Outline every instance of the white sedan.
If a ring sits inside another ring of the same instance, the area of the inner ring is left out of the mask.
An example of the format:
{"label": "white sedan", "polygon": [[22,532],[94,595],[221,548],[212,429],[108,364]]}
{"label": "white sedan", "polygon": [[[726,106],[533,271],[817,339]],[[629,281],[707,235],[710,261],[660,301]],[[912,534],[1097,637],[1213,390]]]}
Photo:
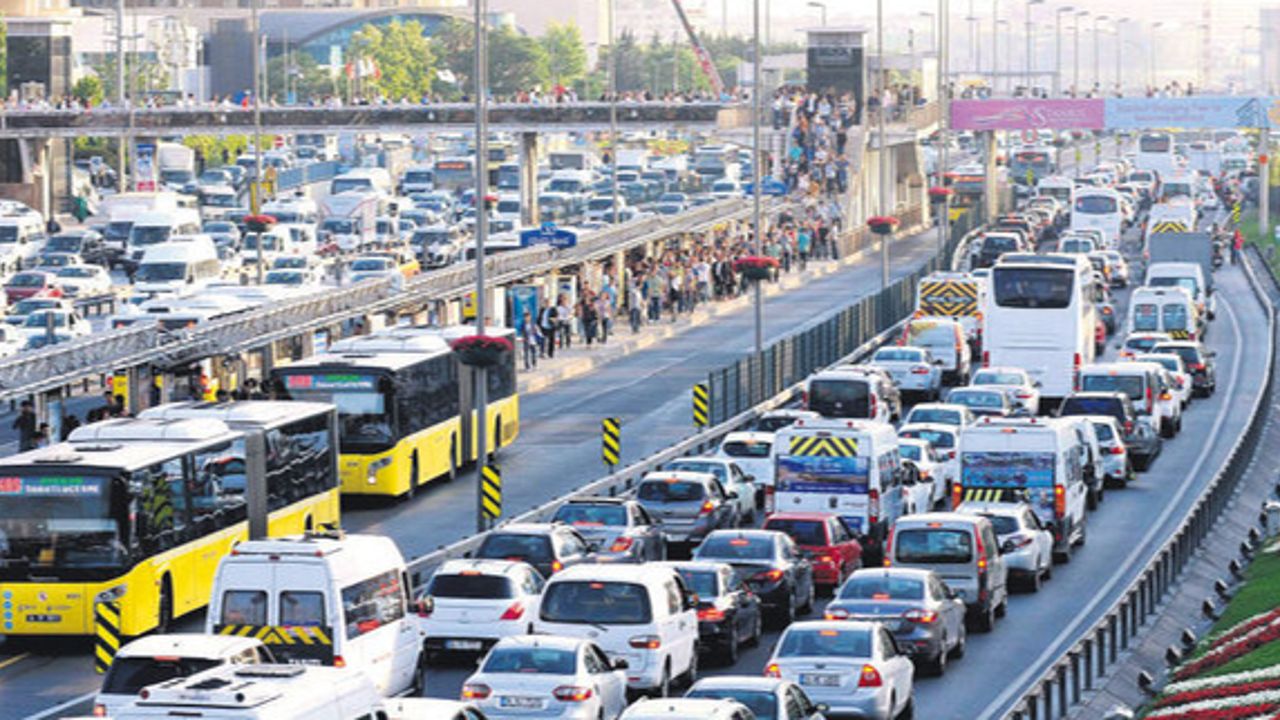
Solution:
{"label": "white sedan", "polygon": [[917,393],[929,399],[936,399],[942,386],[942,360],[933,358],[928,349],[914,346],[887,346],[876,351],[869,364],[886,371],[902,392],[912,392]]}
{"label": "white sedan", "polygon": [[56,271],[56,283],[61,287],[65,297],[74,298],[94,297],[110,293],[112,285],[110,276],[106,269],[100,266],[87,264],[67,265]]}
{"label": "white sedan", "polygon": [[596,720],[600,718],[617,718],[626,707],[626,661],[619,659],[611,661],[596,644],[582,639],[548,636],[520,636],[501,639],[480,663],[479,668],[462,687],[462,700],[474,703],[489,717],[520,717],[559,718],[577,720]]}
{"label": "white sedan", "polygon": [[1050,578],[1052,574],[1053,535],[1041,522],[1027,503],[989,503],[967,502],[957,507],[957,512],[982,515],[991,520],[1008,572],[1010,582],[1019,581],[1030,591],[1035,592],[1039,590],[1043,580]]}
{"label": "white sedan", "polygon": [[814,703],[826,704],[832,714],[887,720],[913,716],[914,667],[908,656],[897,651],[895,642],[881,623],[849,620],[807,621],[792,623],[784,632],[766,666],[765,675],[790,680],[799,684]]}
{"label": "white sedan", "polygon": [[909,506],[910,512],[926,512],[942,506],[943,501],[950,497],[950,492],[954,479],[954,464],[939,456],[929,440],[917,438],[899,438],[899,453],[901,457],[914,463],[920,473],[920,479],[915,487],[907,490],[912,502]]}
{"label": "white sedan", "polygon": [[976,372],[971,379],[971,386],[995,386],[1005,391],[1011,403],[1033,417],[1039,413],[1040,403],[1040,383],[1033,380],[1024,369],[1013,367],[989,367]]}
{"label": "white sedan", "polygon": [[59,342],[87,336],[92,333],[90,323],[82,318],[74,311],[62,309],[47,309],[34,312],[27,316],[21,328],[28,340],[33,337],[43,338],[49,331],[51,326]]}

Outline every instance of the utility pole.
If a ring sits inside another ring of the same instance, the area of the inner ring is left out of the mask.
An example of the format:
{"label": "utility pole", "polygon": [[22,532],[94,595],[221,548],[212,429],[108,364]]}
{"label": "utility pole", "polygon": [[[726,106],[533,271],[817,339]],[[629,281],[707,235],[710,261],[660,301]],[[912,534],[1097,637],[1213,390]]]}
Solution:
{"label": "utility pole", "polygon": [[[131,109],[126,107],[125,78],[125,65],[127,57],[124,40],[125,0],[117,0],[116,9],[116,59],[117,63],[116,74],[116,100],[119,111],[127,113],[131,119],[132,115]],[[127,134],[123,133],[119,137],[117,164],[117,192],[125,192],[127,188],[126,173],[126,158],[129,152],[129,143]]]}
{"label": "utility pole", "polygon": [[[487,55],[486,0],[475,0],[474,18],[475,28],[474,59],[476,178],[475,270],[476,282],[475,295],[476,335],[485,335],[487,328],[487,309],[485,279],[485,243],[488,231],[487,205],[485,200],[488,190],[487,117],[487,92],[488,68]],[[487,530],[489,525],[483,506],[483,471],[488,462],[487,441],[487,368],[477,366],[472,369],[476,414],[476,520],[478,533]]]}
{"label": "utility pole", "polygon": [[[949,166],[949,114],[950,96],[948,80],[950,59],[949,44],[949,0],[938,0],[939,4],[938,12],[937,41],[939,88],[938,95],[940,103],[940,148],[937,172],[938,186],[946,188],[945,176]],[[939,254],[946,246],[950,232],[950,198],[944,195],[940,215],[937,219],[939,230],[938,244]]]}
{"label": "utility pole", "polygon": [[1073,49],[1073,96],[1078,96],[1080,91],[1080,24],[1081,18],[1088,15],[1090,11],[1084,10],[1079,10],[1075,15]]}
{"label": "utility pole", "polygon": [[610,108],[611,182],[612,224],[618,225],[620,216],[620,198],[618,176],[618,154],[619,146],[617,112],[617,65],[615,37],[615,22],[616,0],[609,0],[608,9],[608,42],[609,54],[608,77],[608,88]]}
{"label": "utility pole", "polygon": [[993,0],[992,7],[992,40],[991,44],[992,62],[992,83],[991,87],[992,93],[995,96],[998,84],[999,61],[998,48],[999,42],[998,38],[999,32],[999,0]]}
{"label": "utility pole", "polygon": [[[752,187],[754,240],[754,255],[763,256],[764,250],[762,207],[762,148],[761,130],[763,106],[762,58],[760,0],[753,0],[753,34],[752,141],[753,145],[752,170],[753,183]],[[753,283],[754,324],[754,346],[756,355],[760,356],[763,352],[764,334],[763,295],[762,282],[756,279]]]}
{"label": "utility pole", "polygon": [[1055,71],[1053,85],[1053,95],[1060,98],[1062,94],[1061,82],[1062,66],[1062,17],[1063,13],[1073,11],[1073,6],[1058,7],[1055,13]]}
{"label": "utility pole", "polygon": [[[253,106],[255,169],[254,186],[251,196],[251,211],[255,216],[260,213],[262,202],[261,196],[265,190],[262,151],[261,101],[262,69],[262,46],[259,19],[259,5],[261,0],[251,0],[251,28],[253,51],[252,61],[253,83]],[[256,267],[257,284],[262,285],[264,278],[264,255],[262,234],[260,230],[256,235],[257,246]]]}
{"label": "utility pole", "polygon": [[[889,156],[886,140],[885,123],[886,108],[883,101],[886,96],[887,78],[885,63],[883,35],[883,0],[877,0],[876,10],[877,58],[878,83],[880,95],[878,126],[878,163],[879,185],[878,198],[879,214],[885,217],[888,213],[887,207]],[[881,290],[889,287],[889,233],[881,236]]]}

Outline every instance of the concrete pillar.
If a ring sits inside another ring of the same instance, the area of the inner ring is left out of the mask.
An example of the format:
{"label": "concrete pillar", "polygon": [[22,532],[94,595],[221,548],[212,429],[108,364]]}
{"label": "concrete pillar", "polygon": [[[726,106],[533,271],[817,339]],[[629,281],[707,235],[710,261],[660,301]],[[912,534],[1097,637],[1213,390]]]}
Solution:
{"label": "concrete pillar", "polygon": [[526,226],[538,225],[540,221],[538,207],[536,202],[538,193],[537,180],[537,143],[538,135],[534,132],[521,132],[519,138],[520,187],[519,192],[522,217],[522,224]]}
{"label": "concrete pillar", "polygon": [[981,220],[988,221],[998,215],[999,201],[997,166],[996,161],[997,150],[994,131],[985,131],[978,134],[979,147],[981,148],[984,168],[984,183],[983,198],[981,206],[982,215]]}

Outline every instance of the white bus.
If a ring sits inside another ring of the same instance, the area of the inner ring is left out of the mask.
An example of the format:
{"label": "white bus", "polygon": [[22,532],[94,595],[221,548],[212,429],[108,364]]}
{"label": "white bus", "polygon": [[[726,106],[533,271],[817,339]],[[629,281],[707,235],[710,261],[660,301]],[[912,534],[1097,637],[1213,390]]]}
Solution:
{"label": "white bus", "polygon": [[1168,177],[1181,165],[1175,152],[1175,145],[1173,136],[1167,132],[1156,131],[1144,133],[1139,137],[1137,153],[1135,163],[1138,169],[1155,171],[1163,178]]}
{"label": "white bus", "polygon": [[1081,367],[1092,362],[1095,356],[1094,339],[1098,314],[1094,304],[1093,267],[1084,255],[1047,254],[1011,262],[1000,262],[993,268],[984,307],[983,365],[1023,367],[1039,384],[1042,397],[1041,407],[1050,410],[1056,407],[1057,401],[1073,391],[1076,377]]}
{"label": "white bus", "polygon": [[1094,187],[1081,187],[1076,190],[1072,206],[1070,226],[1071,230],[1096,230],[1102,232],[1106,249],[1114,249],[1118,247],[1123,227],[1123,214],[1120,194],[1111,188]]}

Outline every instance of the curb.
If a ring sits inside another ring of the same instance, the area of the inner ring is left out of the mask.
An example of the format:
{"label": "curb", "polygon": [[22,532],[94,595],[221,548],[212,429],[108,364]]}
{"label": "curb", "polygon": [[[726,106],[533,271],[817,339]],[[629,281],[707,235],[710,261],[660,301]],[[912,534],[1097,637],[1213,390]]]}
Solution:
{"label": "curb", "polygon": [[[743,295],[726,301],[706,303],[689,315],[675,322],[647,326],[642,334],[612,345],[603,345],[605,352],[574,359],[557,368],[544,371],[534,370],[517,380],[519,393],[537,393],[561,382],[588,374],[609,363],[703,325],[720,316],[750,306],[752,301],[750,295]],[[821,265],[812,264],[806,271],[785,276],[765,288],[764,297],[773,297],[804,286],[808,281],[829,275],[862,261],[868,256],[878,251],[878,243],[872,243],[857,252],[834,261],[821,261]],[[930,230],[933,226],[917,225],[896,235],[895,240],[906,239]],[[615,329],[626,325],[615,322]]]}

